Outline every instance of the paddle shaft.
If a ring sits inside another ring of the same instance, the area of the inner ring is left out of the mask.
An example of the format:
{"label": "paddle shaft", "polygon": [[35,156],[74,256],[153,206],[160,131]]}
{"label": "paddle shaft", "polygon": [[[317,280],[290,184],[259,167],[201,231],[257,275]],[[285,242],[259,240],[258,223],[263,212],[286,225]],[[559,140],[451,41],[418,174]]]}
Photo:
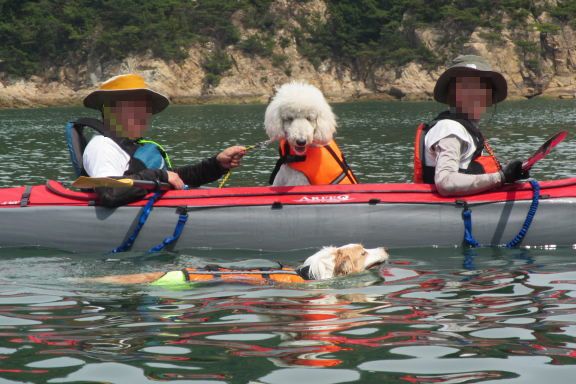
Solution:
{"label": "paddle shaft", "polygon": [[146,180],[133,180],[132,186],[148,190],[168,190],[172,189],[172,187],[169,183],[157,182]]}
{"label": "paddle shaft", "polygon": [[79,188],[97,188],[101,187],[114,188],[125,188],[136,187],[148,190],[167,190],[172,189],[171,185],[167,183],[157,182],[146,180],[137,180],[126,178],[119,179],[108,177],[89,177],[81,176],[73,182],[72,186]]}

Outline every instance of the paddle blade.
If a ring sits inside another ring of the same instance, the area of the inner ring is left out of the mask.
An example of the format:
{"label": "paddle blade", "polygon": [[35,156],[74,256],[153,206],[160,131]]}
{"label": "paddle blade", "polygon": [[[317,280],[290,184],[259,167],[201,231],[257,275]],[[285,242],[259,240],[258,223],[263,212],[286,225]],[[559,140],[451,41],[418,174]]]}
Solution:
{"label": "paddle blade", "polygon": [[542,159],[550,153],[552,149],[565,139],[568,133],[567,131],[561,131],[556,134],[550,138],[543,144],[538,149],[529,159],[522,163],[522,167],[523,171],[529,171],[535,163]]}
{"label": "paddle blade", "polygon": [[100,187],[119,188],[128,188],[134,186],[134,180],[130,179],[117,179],[105,177],[91,177],[81,176],[73,182],[71,186],[83,189],[91,189]]}

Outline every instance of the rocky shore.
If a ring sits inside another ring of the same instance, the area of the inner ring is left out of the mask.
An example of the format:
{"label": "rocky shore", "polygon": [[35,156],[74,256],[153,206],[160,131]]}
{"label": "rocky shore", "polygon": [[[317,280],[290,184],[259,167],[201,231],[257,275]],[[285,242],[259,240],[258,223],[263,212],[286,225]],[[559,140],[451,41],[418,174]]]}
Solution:
{"label": "rocky shore", "polygon": [[[71,105],[81,105],[81,100],[102,81],[114,75],[133,71],[144,75],[153,88],[169,96],[174,103],[188,104],[207,103],[266,103],[277,86],[292,80],[307,81],[319,87],[332,102],[368,99],[399,100],[431,100],[435,80],[443,70],[442,64],[431,68],[416,62],[410,62],[400,67],[375,67],[367,78],[359,79],[350,68],[338,62],[326,61],[315,66],[298,52],[295,38],[288,29],[279,31],[275,38],[288,42],[275,47],[275,53],[285,59],[280,65],[271,58],[252,56],[232,46],[225,49],[232,61],[232,68],[223,74],[217,86],[207,86],[205,80],[206,74],[201,61],[215,49],[208,43],[190,47],[188,58],[178,63],[162,61],[149,56],[130,57],[120,62],[100,62],[88,57],[85,65],[77,67],[50,68],[50,76],[22,79],[0,76],[0,107],[7,108]],[[494,33],[479,27],[470,35],[461,52],[483,55],[495,68],[503,73],[509,84],[510,98],[529,98],[539,96],[558,98],[576,98],[576,34],[570,25],[557,24],[553,32],[539,30],[536,26],[555,22],[545,13],[536,18],[530,15],[521,29],[504,29],[495,38]],[[432,28],[422,28],[412,30],[413,38],[433,52],[443,52],[444,57],[453,56],[446,31]],[[310,8],[302,11],[321,13],[326,11],[324,1],[311,1],[302,6]],[[279,13],[285,10],[281,7],[291,7],[289,2],[280,0],[275,3]],[[249,37],[251,31],[245,29],[244,34]]]}

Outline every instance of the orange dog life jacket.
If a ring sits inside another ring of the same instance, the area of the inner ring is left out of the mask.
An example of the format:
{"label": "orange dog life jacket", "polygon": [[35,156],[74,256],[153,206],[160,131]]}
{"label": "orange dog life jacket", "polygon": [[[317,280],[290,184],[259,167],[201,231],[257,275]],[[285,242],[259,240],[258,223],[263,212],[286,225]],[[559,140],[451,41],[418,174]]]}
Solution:
{"label": "orange dog life jacket", "polygon": [[185,276],[187,282],[191,282],[217,280],[221,280],[229,282],[234,282],[257,285],[270,285],[276,283],[302,283],[307,282],[294,269],[284,268],[276,270],[254,269],[240,271],[217,267],[218,268],[204,268],[200,269],[192,268],[185,268],[182,270]]}
{"label": "orange dog life jacket", "polygon": [[279,169],[282,164],[286,164],[292,168],[304,174],[307,178],[311,185],[342,184],[359,184],[351,169],[346,162],[343,154],[337,145],[333,140],[323,146],[316,147],[310,146],[307,150],[305,155],[301,156],[295,154],[287,141],[284,139],[280,141],[279,147],[280,157],[272,174],[270,180],[271,185]]}

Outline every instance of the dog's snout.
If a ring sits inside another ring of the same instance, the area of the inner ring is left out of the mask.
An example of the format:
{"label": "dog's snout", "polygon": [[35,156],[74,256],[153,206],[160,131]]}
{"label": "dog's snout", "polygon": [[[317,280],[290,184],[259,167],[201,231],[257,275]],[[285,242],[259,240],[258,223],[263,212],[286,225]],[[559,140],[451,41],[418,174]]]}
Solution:
{"label": "dog's snout", "polygon": [[301,146],[305,146],[307,143],[307,141],[305,140],[300,139],[296,140],[296,145]]}

